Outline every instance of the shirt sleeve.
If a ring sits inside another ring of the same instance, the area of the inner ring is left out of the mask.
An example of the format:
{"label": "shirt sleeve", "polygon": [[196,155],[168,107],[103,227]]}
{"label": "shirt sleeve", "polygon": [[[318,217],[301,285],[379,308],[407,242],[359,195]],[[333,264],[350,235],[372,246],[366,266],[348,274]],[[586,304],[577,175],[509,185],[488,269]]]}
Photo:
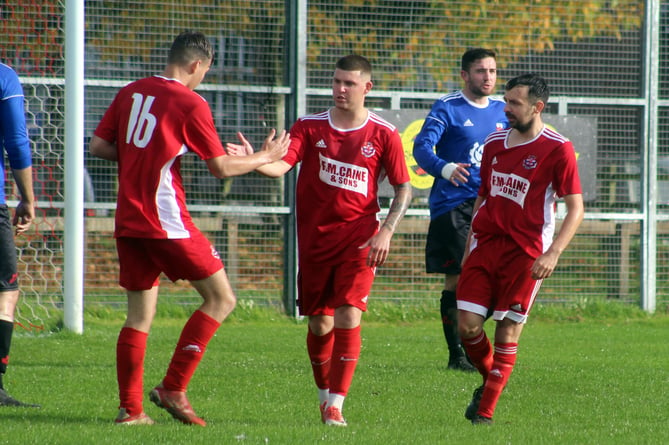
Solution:
{"label": "shirt sleeve", "polygon": [[192,114],[185,119],[184,130],[184,135],[185,141],[189,149],[198,155],[201,159],[205,160],[224,155],[226,154],[215,127],[212,114],[208,104],[203,100],[201,104],[194,108]]}
{"label": "shirt sleeve", "polygon": [[402,141],[397,128],[391,134],[389,132],[384,159],[384,168],[385,168],[389,183],[392,185],[397,185],[409,182],[410,180],[406,163]]}
{"label": "shirt sleeve", "polygon": [[481,184],[478,192],[478,196],[485,197],[489,194],[490,188],[491,162],[489,152],[492,150],[486,150],[488,141],[486,139],[486,143],[484,143],[482,159],[480,169],[480,176]]}
{"label": "shirt sleeve", "polygon": [[579,175],[575,149],[574,148],[572,142],[568,141],[561,145],[557,151],[558,159],[557,163],[558,167],[554,170],[555,176],[554,181],[554,188],[559,197],[572,194],[582,194],[582,190]]}
{"label": "shirt sleeve", "polygon": [[441,177],[441,171],[447,162],[436,155],[434,148],[447,130],[447,123],[442,119],[443,111],[441,108],[441,102],[437,101],[433,106],[431,111],[427,116],[421,130],[414,140],[413,153],[414,158],[420,167],[434,177]]}
{"label": "shirt sleeve", "polygon": [[294,166],[303,159],[305,140],[307,136],[306,129],[299,118],[291,128],[290,131],[291,142],[286,155],[281,159],[285,162],[292,166]]}
{"label": "shirt sleeve", "polygon": [[18,77],[13,70],[8,69],[3,72],[2,90],[0,100],[0,129],[3,143],[11,168],[19,170],[32,166],[30,143],[27,134],[25,115],[23,90]]}

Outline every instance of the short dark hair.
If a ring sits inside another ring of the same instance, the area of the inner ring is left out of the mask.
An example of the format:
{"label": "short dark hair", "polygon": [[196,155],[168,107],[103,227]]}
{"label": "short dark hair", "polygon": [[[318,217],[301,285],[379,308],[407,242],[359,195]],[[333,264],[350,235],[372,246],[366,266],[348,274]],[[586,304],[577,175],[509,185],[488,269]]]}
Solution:
{"label": "short dark hair", "polygon": [[184,31],[176,37],[172,44],[168,54],[168,64],[173,64],[182,66],[193,62],[197,60],[213,60],[214,52],[211,44],[204,34],[198,32]]}
{"label": "short dark hair", "polygon": [[369,74],[371,77],[372,70],[371,63],[365,57],[358,55],[353,54],[340,58],[336,63],[336,68],[346,71],[360,71],[364,74]]}
{"label": "short dark hair", "polygon": [[549,88],[544,78],[537,74],[533,73],[527,73],[513,78],[506,83],[505,90],[508,91],[518,86],[528,86],[528,96],[533,103],[539,100],[547,104],[549,97]]}
{"label": "short dark hair", "polygon": [[472,64],[478,60],[486,58],[491,58],[496,59],[496,54],[494,50],[483,48],[473,48],[466,51],[463,55],[461,61],[461,69],[464,71],[468,71]]}

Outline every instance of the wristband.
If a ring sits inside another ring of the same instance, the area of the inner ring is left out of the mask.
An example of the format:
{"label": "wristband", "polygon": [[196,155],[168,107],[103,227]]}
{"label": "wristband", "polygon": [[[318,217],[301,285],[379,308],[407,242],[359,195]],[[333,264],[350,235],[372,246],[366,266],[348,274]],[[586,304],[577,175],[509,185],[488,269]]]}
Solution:
{"label": "wristband", "polygon": [[455,163],[450,162],[445,165],[441,170],[441,174],[443,178],[450,181],[453,174],[457,169],[458,165]]}

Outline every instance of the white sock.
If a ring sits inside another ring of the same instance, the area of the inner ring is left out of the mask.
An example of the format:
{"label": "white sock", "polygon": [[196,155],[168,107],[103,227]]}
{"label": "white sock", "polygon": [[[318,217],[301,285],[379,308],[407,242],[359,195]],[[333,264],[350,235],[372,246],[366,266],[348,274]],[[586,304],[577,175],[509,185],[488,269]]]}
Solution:
{"label": "white sock", "polygon": [[328,401],[329,395],[329,389],[318,389],[319,405],[321,405],[324,403]]}
{"label": "white sock", "polygon": [[340,394],[334,394],[334,393],[329,395],[327,407],[333,406],[337,408],[341,411],[342,411],[345,398],[345,396]]}

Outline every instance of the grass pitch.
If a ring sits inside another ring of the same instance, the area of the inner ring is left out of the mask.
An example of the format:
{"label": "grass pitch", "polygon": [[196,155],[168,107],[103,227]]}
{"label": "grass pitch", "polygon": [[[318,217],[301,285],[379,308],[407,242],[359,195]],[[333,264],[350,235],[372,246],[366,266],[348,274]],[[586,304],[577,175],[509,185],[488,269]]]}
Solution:
{"label": "grass pitch", "polygon": [[[124,315],[120,312],[95,311],[87,313],[84,335],[61,332],[37,336],[16,331],[5,388],[21,401],[43,404],[41,409],[0,407],[1,443],[62,444],[80,443],[103,444],[303,444],[326,443],[369,444],[502,444],[646,444],[669,443],[669,315],[646,316],[635,311],[589,311],[582,308],[536,309],[521,337],[516,367],[498,405],[493,426],[473,426],[462,416],[474,388],[480,384],[480,376],[445,370],[447,352],[436,313],[373,309],[363,322],[363,351],[344,411],[350,426],[344,429],[321,425],[316,394],[305,349],[306,324],[266,309],[240,308],[214,337],[189,388],[189,398],[197,413],[209,422],[206,428],[182,425],[145,399],[145,411],[158,423],[153,426],[121,427],[112,423],[118,411],[115,372],[115,342]],[[145,391],[160,382],[187,314],[173,308],[158,314],[149,338],[145,378]]]}

